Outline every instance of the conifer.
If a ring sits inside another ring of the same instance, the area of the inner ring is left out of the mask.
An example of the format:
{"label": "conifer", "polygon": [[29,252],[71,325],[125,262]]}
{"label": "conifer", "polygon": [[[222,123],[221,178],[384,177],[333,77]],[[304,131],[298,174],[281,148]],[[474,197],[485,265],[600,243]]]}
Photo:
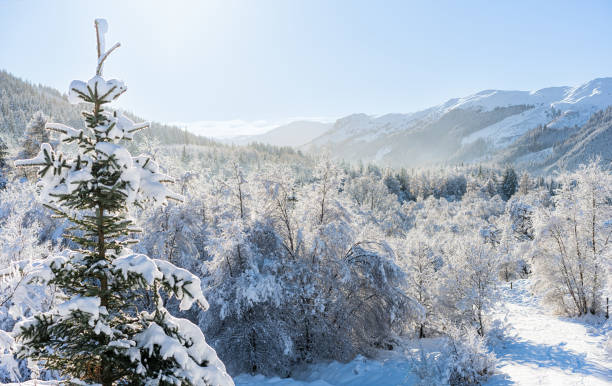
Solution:
{"label": "conifer", "polygon": [[39,166],[41,201],[58,216],[70,220],[73,224],[66,237],[79,247],[47,259],[35,275],[38,280],[59,289],[58,301],[48,312],[38,313],[17,325],[18,356],[41,362],[46,369],[57,370],[70,384],[136,385],[234,385],[213,348],[208,346],[200,329],[188,320],[174,317],[164,308],[164,298],[173,296],[180,300],[180,310],[188,310],[194,303],[205,309],[209,306],[203,295],[199,277],[166,261],[154,259],[131,251],[128,246],[136,241],[129,238],[129,234],[137,230],[129,214],[129,207],[150,203],[163,205],[170,199],[181,201],[183,197],[171,191],[164,185],[172,179],[161,173],[158,165],[147,156],[133,157],[120,142],[132,139],[135,133],[148,127],[148,123],[135,123],[121,113],[109,110],[107,106],[127,90],[123,81],[102,78],[103,63],[119,44],[106,50],[104,39],[107,28],[106,20],[97,19],[95,23],[97,42],[97,66],[95,76],[87,82],[75,80],[70,84],[69,99],[72,103],[86,103],[92,109],[83,113],[87,128],[83,130],[56,123],[46,123],[46,129],[60,133],[64,143],[77,145],[76,157],[68,157],[44,142],[35,158],[15,162],[17,166]]}

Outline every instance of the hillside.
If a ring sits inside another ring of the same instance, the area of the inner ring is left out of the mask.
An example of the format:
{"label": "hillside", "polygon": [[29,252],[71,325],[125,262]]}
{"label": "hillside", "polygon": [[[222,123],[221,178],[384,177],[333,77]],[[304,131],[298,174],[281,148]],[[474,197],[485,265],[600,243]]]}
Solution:
{"label": "hillside", "polygon": [[[453,99],[442,104],[419,112],[406,114],[389,114],[376,117],[363,114],[354,114],[338,119],[334,124],[312,121],[295,121],[260,135],[236,137],[222,142],[237,145],[244,145],[255,142],[275,146],[292,147],[311,152],[327,151],[336,159],[354,162],[359,160],[397,167],[483,162],[502,164],[512,163],[536,173],[565,168],[572,168],[598,155],[604,160],[612,159],[610,152],[610,111],[602,111],[612,104],[612,78],[599,78],[578,87],[552,87],[532,92],[518,91],[485,90],[466,97]],[[40,110],[53,120],[65,122],[75,127],[82,127],[81,107],[69,104],[65,95],[50,87],[30,84],[4,71],[0,71],[0,138],[13,146],[17,144],[33,114]],[[218,146],[227,146],[213,140],[190,133],[178,127],[152,122],[151,131],[136,139],[153,138],[166,145],[188,144]],[[135,121],[143,119],[128,113]]]}
{"label": "hillside", "polygon": [[[40,110],[52,120],[63,122],[76,128],[84,127],[80,111],[84,110],[82,105],[73,105],[69,103],[66,96],[55,89],[41,85],[34,85],[18,78],[4,70],[0,70],[0,137],[10,143],[14,142],[21,138],[28,123],[34,113]],[[209,139],[189,133],[177,127],[152,122],[151,129],[144,135],[150,138],[155,138],[163,144],[181,144],[185,143],[205,145],[214,142]],[[140,121],[146,120],[127,113],[132,119]]]}
{"label": "hillside", "polygon": [[[337,159],[372,161],[385,165],[400,166],[413,166],[436,163],[478,162],[489,161],[517,162],[530,165],[536,160],[541,167],[541,157],[548,158],[548,150],[539,153],[558,142],[578,140],[577,134],[593,114],[612,105],[612,78],[598,78],[577,87],[552,87],[534,91],[518,91],[486,90],[461,98],[452,99],[442,104],[419,112],[407,114],[389,114],[377,117],[360,114],[351,115],[337,120],[331,129],[302,148],[310,150],[329,150]],[[566,143],[565,149],[569,150],[572,144]],[[542,142],[533,143],[535,137]],[[524,145],[531,142],[531,147]]]}

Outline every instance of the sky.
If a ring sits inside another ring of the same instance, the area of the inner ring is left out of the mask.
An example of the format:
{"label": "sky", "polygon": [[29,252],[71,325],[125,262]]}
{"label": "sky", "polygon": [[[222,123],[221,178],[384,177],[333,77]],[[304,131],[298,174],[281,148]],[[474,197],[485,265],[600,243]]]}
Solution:
{"label": "sky", "polygon": [[412,112],[485,89],[508,89],[529,90],[562,85],[575,86],[597,77],[612,76],[612,1],[448,1],[268,0],[154,1],[0,0],[0,68],[34,83],[42,83],[66,92],[71,79],[89,80],[95,69],[95,37],[92,20],[100,17],[108,19],[107,46],[119,40],[122,45],[107,61],[104,76],[123,79],[129,88],[116,105],[153,121],[187,123],[202,134],[216,136],[261,132],[299,117],[329,121],[353,113],[379,114]]}

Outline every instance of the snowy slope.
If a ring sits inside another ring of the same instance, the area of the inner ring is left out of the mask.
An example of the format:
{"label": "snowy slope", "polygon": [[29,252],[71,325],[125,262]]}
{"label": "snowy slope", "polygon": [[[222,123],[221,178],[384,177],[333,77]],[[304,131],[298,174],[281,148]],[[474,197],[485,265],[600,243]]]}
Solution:
{"label": "snowy slope", "polygon": [[503,340],[493,348],[499,360],[498,367],[500,374],[493,377],[488,384],[492,386],[512,384],[525,385],[586,385],[591,386],[612,385],[612,328],[601,325],[602,320],[578,320],[553,316],[544,310],[537,300],[529,291],[529,282],[524,279],[514,283],[514,288],[505,287],[494,317],[504,321],[510,326]]}
{"label": "snowy slope", "polygon": [[[464,139],[464,143],[472,142],[478,138],[488,139],[499,145],[509,138],[515,138],[540,124],[555,128],[578,126],[583,125],[594,112],[604,109],[612,104],[612,78],[598,78],[578,87],[573,88],[563,87],[549,88],[530,93],[506,91],[507,92],[496,91],[483,98],[463,104],[457,104],[455,108],[475,107],[480,106],[489,109],[495,107],[521,104],[534,105],[534,108],[518,115],[510,117],[498,123],[472,134]],[[551,117],[552,108],[557,111],[558,116]]]}
{"label": "snowy slope", "polygon": [[[424,163],[452,161],[455,154],[478,144],[487,146],[487,155],[502,150],[527,133],[540,125],[559,130],[585,124],[593,113],[612,105],[612,78],[598,78],[577,87],[552,87],[534,91],[485,90],[465,97],[452,99],[444,103],[419,112],[407,114],[389,114],[381,116],[371,116],[364,114],[354,114],[337,120],[332,128],[303,147],[308,150],[326,149],[338,158],[353,161],[360,160],[371,161],[398,166],[413,166]],[[455,161],[469,161],[469,159],[455,159]],[[472,157],[478,159],[482,154]],[[433,155],[427,157],[422,154]]]}

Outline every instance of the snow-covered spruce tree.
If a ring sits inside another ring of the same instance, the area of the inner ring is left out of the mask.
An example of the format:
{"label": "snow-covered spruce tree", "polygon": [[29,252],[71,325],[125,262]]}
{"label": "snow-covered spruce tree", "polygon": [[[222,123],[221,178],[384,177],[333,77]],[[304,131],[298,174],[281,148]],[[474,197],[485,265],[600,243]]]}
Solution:
{"label": "snow-covered spruce tree", "polygon": [[518,178],[516,173],[514,169],[509,165],[505,170],[502,178],[501,189],[502,198],[507,201],[517,191],[518,185]]}
{"label": "snow-covered spruce tree", "polygon": [[0,139],[0,190],[4,189],[6,186],[7,181],[5,175],[6,170],[5,169],[7,163],[6,162],[8,155],[8,148],[1,138]]}
{"label": "snow-covered spruce tree", "polygon": [[171,179],[159,172],[158,164],[144,156],[134,157],[118,142],[131,139],[134,133],[147,127],[147,123],[136,124],[120,113],[105,110],[106,105],[126,91],[124,82],[102,78],[102,67],[106,58],[119,44],[106,51],[104,41],[107,23],[100,18],[96,22],[98,63],[95,76],[87,82],[73,81],[70,86],[69,99],[72,103],[87,102],[92,110],[83,113],[88,129],[80,130],[56,123],[48,123],[45,128],[61,133],[63,142],[78,144],[78,155],[70,159],[44,142],[36,158],[15,162],[19,166],[39,166],[41,200],[58,216],[69,219],[74,225],[67,237],[80,246],[79,250],[69,250],[59,256],[51,256],[40,273],[40,279],[61,290],[60,303],[47,312],[39,313],[17,325],[15,331],[18,343],[17,355],[39,361],[47,368],[58,370],[70,384],[186,385],[234,385],[213,349],[208,346],[200,329],[187,320],[173,317],[165,308],[162,293],[180,299],[180,309],[187,310],[196,302],[205,309],[208,305],[202,293],[198,277],[165,261],[132,252],[127,246],[133,242],[127,235],[135,229],[128,215],[128,206],[149,201],[163,205],[167,199],[182,199],[162,185]]}
{"label": "snow-covered spruce tree", "polygon": [[7,146],[1,138],[0,139],[0,169],[4,168],[6,165],[6,161],[8,157],[8,148]]}
{"label": "snow-covered spruce tree", "polygon": [[21,155],[24,158],[30,158],[35,156],[38,152],[42,143],[46,143],[50,142],[50,137],[49,133],[45,128],[45,126],[48,121],[48,117],[41,111],[37,111],[28,124],[25,131],[25,137],[23,143],[23,149]]}

